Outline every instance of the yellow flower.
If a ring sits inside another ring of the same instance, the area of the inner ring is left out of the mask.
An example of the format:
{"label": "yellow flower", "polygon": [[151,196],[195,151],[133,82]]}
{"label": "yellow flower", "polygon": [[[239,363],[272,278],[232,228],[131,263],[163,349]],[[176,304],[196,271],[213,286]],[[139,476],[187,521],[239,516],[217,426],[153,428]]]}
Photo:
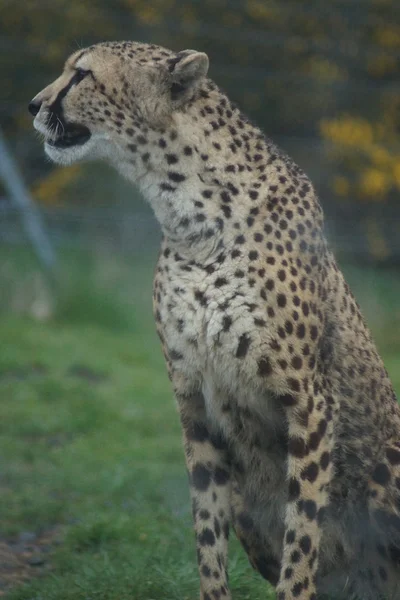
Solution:
{"label": "yellow flower", "polygon": [[393,165],[393,176],[394,182],[397,188],[400,189],[400,157],[396,157],[394,160]]}
{"label": "yellow flower", "polygon": [[390,165],[391,161],[391,157],[389,153],[386,149],[381,146],[374,145],[369,149],[369,154],[372,162],[380,166],[386,166]]}
{"label": "yellow flower", "polygon": [[394,48],[400,46],[400,27],[396,27],[392,25],[387,25],[379,30],[376,34],[376,38],[378,43],[389,48]]}
{"label": "yellow flower", "polygon": [[40,180],[34,187],[32,191],[33,194],[36,199],[44,204],[59,204],[60,196],[64,188],[74,181],[81,170],[81,165],[73,165],[68,167],[54,169],[48,176]]}
{"label": "yellow flower", "polygon": [[360,190],[363,195],[380,200],[383,195],[387,192],[390,187],[390,181],[385,173],[375,168],[370,168],[362,173],[360,183]]}

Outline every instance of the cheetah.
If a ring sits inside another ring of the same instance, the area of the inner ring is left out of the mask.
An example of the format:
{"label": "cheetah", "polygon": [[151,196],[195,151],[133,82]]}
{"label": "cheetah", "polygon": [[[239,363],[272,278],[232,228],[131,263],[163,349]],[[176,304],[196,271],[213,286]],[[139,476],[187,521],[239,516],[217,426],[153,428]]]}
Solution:
{"label": "cheetah", "polygon": [[104,159],[138,187],[151,206],[164,234],[154,280],[154,315],[182,425],[184,450],[190,485],[202,600],[229,600],[227,553],[229,531],[232,526],[248,555],[251,565],[276,588],[277,600],[320,600],[329,596],[363,600],[400,599],[400,411],[393,388],[355,300],[324,238],[322,210],[312,184],[302,170],[249,120],[207,76],[209,62],[206,53],[190,50],[175,52],[158,46],[135,42],[105,42],[80,50],[68,59],[61,75],[28,104],[37,130],[43,135],[45,153],[61,166],[88,159]]}

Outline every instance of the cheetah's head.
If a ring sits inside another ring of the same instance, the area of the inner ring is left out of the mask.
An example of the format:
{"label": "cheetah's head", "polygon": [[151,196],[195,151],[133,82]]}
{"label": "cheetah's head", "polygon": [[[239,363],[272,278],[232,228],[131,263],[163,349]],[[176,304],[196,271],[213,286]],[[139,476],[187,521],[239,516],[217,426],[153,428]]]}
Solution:
{"label": "cheetah's head", "polygon": [[184,110],[186,105],[195,98],[199,83],[206,75],[208,68],[208,59],[206,54],[191,50],[175,53],[158,46],[129,42],[114,42],[98,44],[77,52],[68,59],[60,76],[33,98],[28,108],[34,117],[34,127],[43,135],[46,154],[55,162],[64,165],[83,160],[106,159],[117,166],[126,159],[127,150],[130,156],[130,168],[136,164],[135,151],[151,133],[168,129],[174,119],[174,113]]}

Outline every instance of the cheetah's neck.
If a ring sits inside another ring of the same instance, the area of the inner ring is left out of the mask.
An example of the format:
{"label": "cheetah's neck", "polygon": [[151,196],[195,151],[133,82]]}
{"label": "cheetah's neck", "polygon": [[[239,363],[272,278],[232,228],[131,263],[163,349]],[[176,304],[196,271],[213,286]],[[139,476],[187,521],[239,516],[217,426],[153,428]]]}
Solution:
{"label": "cheetah's neck", "polygon": [[[257,210],[259,190],[267,176],[270,147],[259,129],[248,122],[245,118],[213,84],[207,84],[212,86],[201,100],[197,99],[185,112],[174,115],[174,121],[168,129],[162,133],[153,132],[149,135],[148,146],[143,148],[142,157],[146,159],[140,177],[135,181],[153,209],[169,245],[187,259],[199,261],[212,261],[230,241],[236,237],[251,210]],[[272,180],[275,175],[269,172],[268,179]]]}

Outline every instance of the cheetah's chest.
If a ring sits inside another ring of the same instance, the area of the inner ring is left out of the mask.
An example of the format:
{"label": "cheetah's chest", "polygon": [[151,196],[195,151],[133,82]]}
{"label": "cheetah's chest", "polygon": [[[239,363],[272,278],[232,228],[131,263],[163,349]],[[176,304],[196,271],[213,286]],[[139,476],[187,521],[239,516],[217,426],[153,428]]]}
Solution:
{"label": "cheetah's chest", "polygon": [[184,272],[174,273],[171,267],[168,275],[160,280],[161,293],[156,294],[156,317],[159,323],[167,353],[175,369],[184,373],[186,379],[192,379],[196,386],[209,372],[213,372],[226,390],[236,390],[239,381],[251,385],[256,381],[260,358],[267,353],[270,339],[268,319],[265,307],[259,300],[259,290],[245,288],[243,284],[230,276],[230,265],[225,265],[224,273],[217,280],[224,281],[224,286],[219,288],[202,272],[196,272],[194,267],[186,277]]}

